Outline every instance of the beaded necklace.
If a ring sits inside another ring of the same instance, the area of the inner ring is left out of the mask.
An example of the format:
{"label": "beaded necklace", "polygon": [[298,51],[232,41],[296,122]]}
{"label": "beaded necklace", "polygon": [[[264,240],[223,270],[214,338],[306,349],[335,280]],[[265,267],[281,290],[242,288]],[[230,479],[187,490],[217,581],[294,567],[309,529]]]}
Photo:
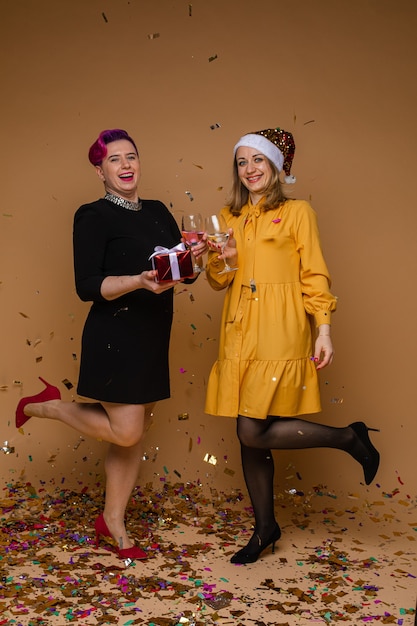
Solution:
{"label": "beaded necklace", "polygon": [[136,202],[124,199],[111,193],[107,192],[103,198],[123,208],[133,211],[140,211],[142,207],[142,202],[139,198]]}

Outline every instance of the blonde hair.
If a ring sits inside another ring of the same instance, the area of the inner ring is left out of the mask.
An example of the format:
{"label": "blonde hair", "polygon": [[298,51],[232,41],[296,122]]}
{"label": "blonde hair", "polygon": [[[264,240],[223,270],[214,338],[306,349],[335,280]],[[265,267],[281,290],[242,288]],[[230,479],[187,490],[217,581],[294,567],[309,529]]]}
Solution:
{"label": "blonde hair", "polygon": [[[288,199],[285,195],[279,177],[279,172],[274,163],[266,157],[268,161],[271,169],[271,179],[269,184],[265,191],[265,198],[261,208],[262,211],[266,211],[276,209]],[[232,186],[227,201],[230,211],[233,215],[239,215],[244,205],[248,202],[249,194],[248,189],[244,186],[239,177],[236,159],[234,159],[233,168],[233,173]]]}

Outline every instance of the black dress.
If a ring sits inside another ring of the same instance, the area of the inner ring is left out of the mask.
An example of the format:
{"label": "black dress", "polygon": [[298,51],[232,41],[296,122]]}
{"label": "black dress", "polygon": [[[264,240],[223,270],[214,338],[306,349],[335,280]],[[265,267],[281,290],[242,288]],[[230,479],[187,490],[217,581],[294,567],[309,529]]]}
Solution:
{"label": "black dress", "polygon": [[142,210],[134,211],[120,207],[103,198],[95,202],[81,206],[75,214],[73,235],[75,279],[77,294],[84,301],[93,301],[83,331],[80,371],[77,390],[78,394],[95,400],[129,404],[144,404],[167,398],[170,394],[168,353],[173,311],[173,288],[157,295],[145,289],[139,289],[109,302],[100,295],[100,286],[106,276],[133,275],[152,268],[149,258],[157,244],[169,248],[179,243],[181,235],[174,218],[167,208],[160,201],[142,200]]}

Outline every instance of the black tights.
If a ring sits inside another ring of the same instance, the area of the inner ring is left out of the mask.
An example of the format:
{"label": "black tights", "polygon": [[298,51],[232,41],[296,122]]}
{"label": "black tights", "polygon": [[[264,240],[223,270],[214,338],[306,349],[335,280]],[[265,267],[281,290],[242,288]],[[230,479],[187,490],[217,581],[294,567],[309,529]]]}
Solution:
{"label": "black tights", "polygon": [[274,512],[273,484],[274,472],[274,463],[270,449],[302,449],[323,447],[340,449],[349,453],[359,462],[366,452],[363,445],[354,432],[350,427],[337,428],[295,418],[284,418],[269,416],[266,420],[250,418],[239,416],[237,420],[237,432],[241,445],[242,466],[246,484],[254,512],[255,520],[255,532],[252,540],[266,539],[273,531],[276,524]]}

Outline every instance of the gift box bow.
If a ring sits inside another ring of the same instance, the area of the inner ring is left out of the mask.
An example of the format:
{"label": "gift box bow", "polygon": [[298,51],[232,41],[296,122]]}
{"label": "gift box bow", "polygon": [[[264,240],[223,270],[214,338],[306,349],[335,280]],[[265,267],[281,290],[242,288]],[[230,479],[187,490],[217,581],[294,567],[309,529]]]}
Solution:
{"label": "gift box bow", "polygon": [[172,280],[179,280],[181,277],[180,269],[178,261],[177,252],[184,252],[187,250],[184,244],[182,242],[171,248],[167,248],[162,246],[157,246],[154,248],[154,252],[149,258],[149,260],[156,256],[161,254],[165,254],[169,255],[170,264],[171,268]]}

